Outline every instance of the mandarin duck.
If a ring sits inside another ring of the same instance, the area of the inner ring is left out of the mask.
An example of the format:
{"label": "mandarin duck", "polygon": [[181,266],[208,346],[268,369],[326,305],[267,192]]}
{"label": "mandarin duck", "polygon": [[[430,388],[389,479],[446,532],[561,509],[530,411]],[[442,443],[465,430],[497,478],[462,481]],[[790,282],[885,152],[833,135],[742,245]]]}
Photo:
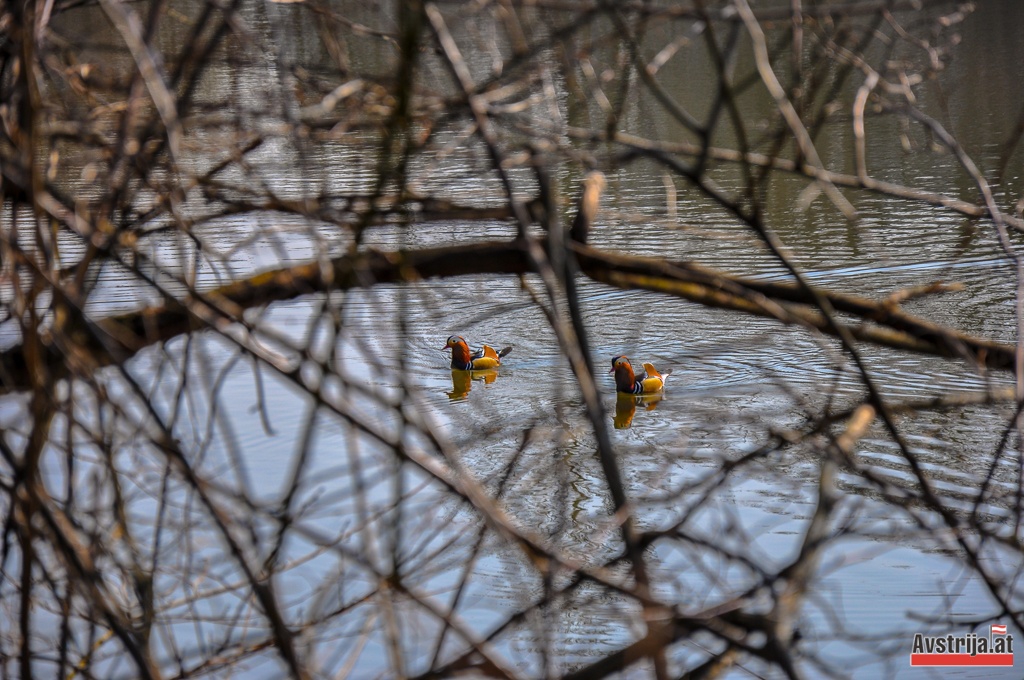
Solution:
{"label": "mandarin duck", "polygon": [[472,352],[463,337],[453,335],[448,338],[442,350],[452,350],[451,368],[459,370],[475,370],[492,369],[500,365],[500,360],[512,350],[511,346],[498,351],[486,344],[474,352]]}
{"label": "mandarin duck", "polygon": [[672,373],[671,369],[662,374],[650,363],[643,363],[644,371],[637,376],[634,372],[630,362],[626,356],[620,355],[612,358],[612,368],[610,373],[614,373],[617,392],[636,395],[645,395],[659,393],[664,389],[666,377]]}

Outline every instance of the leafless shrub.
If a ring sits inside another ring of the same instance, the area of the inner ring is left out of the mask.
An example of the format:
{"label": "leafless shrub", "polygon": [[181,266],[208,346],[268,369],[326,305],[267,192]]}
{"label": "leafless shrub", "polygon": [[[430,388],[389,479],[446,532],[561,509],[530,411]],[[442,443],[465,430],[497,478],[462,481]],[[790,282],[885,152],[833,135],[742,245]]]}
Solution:
{"label": "leafless shrub", "polygon": [[[823,593],[823,578],[862,557],[843,550],[849,537],[915,543],[953,555],[990,598],[974,619],[927,621],[967,630],[990,620],[1019,626],[1022,348],[917,317],[900,306],[953,289],[940,283],[871,297],[814,286],[778,228],[795,202],[857,225],[859,200],[876,196],[928,215],[955,215],[993,233],[1015,269],[1015,331],[1024,319],[1018,212],[1003,181],[1013,168],[1023,126],[1008,129],[993,163],[978,163],[929,100],[960,95],[932,87],[956,53],[971,4],[868,0],[836,3],[483,1],[479,2],[150,2],[51,0],[0,5],[0,130],[2,305],[0,664],[4,677],[163,677],[213,675],[543,676],[604,677],[619,671],[710,678],[740,666],[756,676],[842,676],[849,670],[821,651],[834,638],[903,665],[902,629],[857,630]],[[695,467],[685,441],[650,447],[643,467],[624,457],[608,427],[634,415],[608,412],[579,288],[584,281],[722,308],[737,326],[763,316],[815,339],[836,383],[787,395],[803,418],[774,428],[755,418],[759,445],[744,452],[724,443]],[[541,313],[573,380],[554,413],[529,402],[507,422],[448,426],[415,381],[417,308],[449,303],[421,280],[470,275],[509,285],[508,313]],[[608,188],[620,227],[641,235],[678,221],[676,191],[691,191],[755,253],[766,250],[787,275],[783,283],[734,275],[676,257],[649,258],[587,242],[607,175],[643,164],[667,192],[665,211],[653,218]],[[737,482],[749,476],[810,501],[787,554],[767,555],[728,499]],[[979,376],[979,390],[900,400],[867,356],[879,346],[894,355],[935,355]],[[971,483],[912,442],[940,413],[993,422],[994,441],[971,465]],[[866,141],[876,135],[917,154],[941,146],[960,169],[950,182],[895,182],[891,168],[875,168]],[[869,434],[892,454],[885,464],[857,449]],[[592,507],[570,508],[572,484],[590,485]],[[652,116],[672,133],[646,135]],[[698,66],[711,76],[680,87]]]}

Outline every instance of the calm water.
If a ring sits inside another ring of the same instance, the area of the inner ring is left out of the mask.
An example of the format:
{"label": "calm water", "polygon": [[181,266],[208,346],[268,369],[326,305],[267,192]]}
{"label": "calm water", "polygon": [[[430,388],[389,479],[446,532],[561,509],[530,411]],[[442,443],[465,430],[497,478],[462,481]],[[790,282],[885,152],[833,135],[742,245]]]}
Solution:
{"label": "calm water", "polygon": [[[810,448],[789,448],[722,481],[716,471],[821,411],[826,392],[837,410],[863,400],[863,385],[832,343],[775,323],[639,291],[624,291],[580,280],[582,307],[615,449],[644,531],[682,524],[679,542],[659,542],[649,551],[657,589],[696,611],[754,585],[757,573],[700,545],[706,541],[776,568],[793,558],[815,506],[817,465]],[[324,380],[324,393],[393,434],[402,427],[395,410],[379,406],[407,392],[416,421],[429,422],[466,469],[498,497],[515,522],[589,564],[618,552],[616,527],[576,385],[547,320],[514,277],[463,277],[306,298],[254,311],[250,320],[324,357],[333,347],[339,380]],[[397,486],[391,456],[340,419],[316,412],[309,397],[207,333],[140,353],[129,365],[163,414],[179,409],[176,433],[203,470],[258,502],[278,498],[287,488],[304,430],[313,427],[312,459],[303,491],[303,530],[287,548],[294,563],[283,582],[292,613],[328,611],[377,585],[334,551],[317,552],[318,537],[332,537],[346,549],[383,564],[396,543],[417,586],[446,603],[465,568],[472,573],[460,610],[463,624],[481,635],[537,599],[545,587],[515,552],[488,537],[479,546],[479,523],[468,507],[407,466]],[[862,216],[850,225],[819,199],[804,210],[797,200],[805,181],[778,180],[768,200],[769,220],[811,282],[823,288],[881,297],[899,289],[937,281],[962,283],[962,290],[907,303],[914,314],[981,336],[1012,342],[1014,279],[989,224],[973,224],[944,210],[867,194],[850,194]],[[982,617],[995,611],[979,579],[960,564],[951,538],[928,536],[907,514],[881,502],[859,479],[840,476],[847,535],[828,549],[801,628],[808,650],[860,677],[926,677],[906,667],[910,640],[927,616]],[[755,238],[678,178],[670,179],[676,200],[668,206],[665,172],[648,163],[636,163],[608,174],[609,185],[591,241],[598,248],[696,261],[734,274],[770,278],[786,276]],[[1018,35],[1024,11],[1010,2],[983,4],[963,29],[963,46],[942,77],[950,124],[972,152],[988,164],[1024,105],[1024,49]],[[213,257],[195,273],[203,286],[345,250],[350,238],[344,229],[277,216],[219,218],[194,230]],[[965,501],[980,482],[1011,411],[980,407],[899,419],[901,430],[944,494]],[[261,148],[251,159],[257,175],[282,196],[369,191],[376,175],[371,143],[352,135],[341,140],[305,144],[300,157],[287,140]],[[592,660],[630,640],[625,602],[586,586],[550,613],[558,669]],[[898,402],[1010,384],[1007,375],[980,375],[965,364],[864,347],[862,352],[885,396]],[[975,196],[948,153],[901,150],[882,120],[873,131],[869,156],[878,178]],[[462,149],[414,171],[420,189],[481,205],[501,199],[477,152]],[[389,250],[512,237],[514,226],[499,221],[377,227],[365,245]],[[618,412],[608,359],[620,353],[673,371],[663,400]],[[310,645],[350,644],[368,631],[353,677],[376,677],[387,668],[388,654],[371,600]],[[497,374],[470,381],[451,373],[442,345],[450,334],[514,349]],[[537,621],[502,636],[495,645],[522,674],[540,676]],[[137,307],[145,289],[105,270],[89,311],[98,315]],[[883,477],[907,481],[910,472],[892,441],[876,426],[858,451]],[[140,471],[129,494],[143,526],[160,466],[141,454],[125,458]],[[629,130],[664,140],[681,134],[648,101],[630,108]],[[426,615],[409,605],[409,672],[422,668],[433,648]],[[698,110],[709,82],[698,51],[686,81],[669,84],[675,97]],[[992,522],[1007,521],[1018,469],[1009,459],[997,469],[994,484],[1006,498],[989,509]],[[186,242],[155,241],[152,255],[174,270],[194,254]],[[259,100],[260,64],[218,74]],[[248,17],[260,38],[272,44],[276,4]],[[1016,578],[1020,557],[991,547],[988,566]],[[834,126],[819,141],[825,153],[845,154],[848,126]],[[211,582],[231,581],[213,540],[198,552],[211,562]],[[7,396],[0,409],[5,426],[17,423],[23,403]],[[314,322],[327,307],[341,320],[338,337]],[[1004,184],[1018,191],[1022,176],[1019,152]],[[254,677],[273,676],[279,668],[257,661],[246,672]],[[461,128],[439,131],[436,147],[460,138]],[[578,172],[558,177],[567,196],[574,194]],[[405,510],[398,518],[384,511],[400,492]],[[324,669],[340,673],[344,664],[325,651]],[[680,650],[680,661],[700,658],[697,645]],[[1002,68],[990,67],[986,50],[999,50]],[[728,187],[738,180],[724,170],[715,180]],[[894,649],[890,660],[878,662],[878,649]],[[211,613],[225,605],[211,594]],[[171,626],[186,637],[189,623]],[[167,593],[186,586],[168,581]]]}

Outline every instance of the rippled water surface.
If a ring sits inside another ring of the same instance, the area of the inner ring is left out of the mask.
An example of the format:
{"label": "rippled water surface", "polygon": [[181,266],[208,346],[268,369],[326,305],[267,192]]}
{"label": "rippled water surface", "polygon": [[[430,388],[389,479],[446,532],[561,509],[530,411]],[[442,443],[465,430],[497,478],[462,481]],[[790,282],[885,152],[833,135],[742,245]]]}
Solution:
{"label": "rippled water surface", "polygon": [[[710,308],[654,293],[619,289],[579,278],[580,303],[608,428],[643,531],[684,521],[692,549],[654,542],[657,587],[683,594],[694,607],[756,581],[753,573],[700,548],[698,539],[734,544],[776,567],[793,559],[817,500],[817,463],[799,446],[722,482],[707,504],[697,482],[819,414],[826,394],[835,413],[865,400],[865,385],[835,342],[774,321]],[[312,336],[314,352],[330,353],[349,385],[325,381],[324,390],[343,395],[355,413],[376,419],[374,396],[400,400],[406,389],[438,435],[525,528],[557,539],[570,555],[615,554],[617,531],[576,380],[535,297],[545,295],[536,276],[464,276],[314,295],[252,311],[249,320],[301,345]],[[424,588],[447,594],[454,586],[456,569],[430,562],[434,555],[474,557],[462,618],[473,629],[484,632],[543,591],[505,546],[475,552],[476,529],[465,508],[416,472],[402,470],[403,488],[392,484],[393,463],[370,438],[359,438],[345,422],[314,414],[311,399],[219,338],[202,333],[142,352],[130,368],[164,411],[178,405],[188,413],[177,436],[203,444],[204,467],[230,471],[239,460],[252,488],[267,500],[285,492],[309,422],[316,424],[306,497],[309,525],[340,534],[370,512],[353,500],[362,494],[383,506],[401,492],[415,509],[397,522],[408,539],[411,573],[422,559]],[[958,288],[908,301],[906,311],[969,333],[1008,343],[1014,339],[1014,271],[989,224],[967,221],[945,210],[865,193],[851,195],[861,219],[849,224],[819,198],[806,206],[799,198],[807,183],[792,177],[767,198],[774,229],[809,282],[822,288],[878,299],[914,286],[943,282]],[[953,538],[925,544],[908,514],[894,515],[862,481],[840,473],[837,485],[847,496],[857,530],[831,544],[807,609],[806,643],[830,662],[842,661],[857,678],[911,673],[879,664],[873,652],[888,632],[903,637],[923,617],[949,611],[964,617],[988,615],[993,609],[982,583],[959,568]],[[680,181],[643,162],[608,172],[608,187],[590,242],[597,248],[694,262],[756,280],[790,280],[789,272],[752,233]],[[202,288],[268,269],[344,253],[352,241],[346,230],[310,226],[299,218],[227,216],[197,226],[194,233],[217,258],[198,260],[185,240],[154,241],[152,257],[175,270],[193,268]],[[899,419],[906,441],[943,492],[969,506],[1012,412],[989,407]],[[963,363],[862,346],[863,358],[885,397],[899,403],[1010,385],[1009,376],[982,374]],[[250,159],[283,197],[301,196],[312,187],[331,192],[371,190],[377,165],[365,145],[324,142],[302,161],[324,170],[309,177],[291,171],[300,163],[284,148],[263,148]],[[569,666],[619,648],[630,636],[613,613],[627,604],[582,592],[584,606],[561,613],[562,661]],[[384,225],[368,230],[363,246],[391,250],[513,238],[516,230],[508,221]],[[963,200],[975,200],[948,153],[909,155],[886,142],[868,150],[873,165],[887,169],[879,179],[961,190]],[[498,197],[493,178],[482,176],[480,154],[455,149],[440,166],[416,169],[419,187],[474,206]],[[673,372],[662,400],[623,403],[615,397],[609,359],[620,353]],[[450,371],[443,343],[451,335],[513,349],[497,372],[468,374]],[[975,149],[998,140],[1004,117],[1024,104],[1018,80],[980,121],[968,110],[949,112],[953,120],[972,119],[962,132]],[[879,422],[857,449],[882,479],[907,480],[914,474]],[[148,293],[113,270],[103,270],[89,312],[98,315],[136,309]],[[1012,460],[994,464],[992,522],[1008,521],[1018,481]],[[287,583],[303,606],[331,607],[303,589],[326,571],[345,569],[323,557],[289,571]],[[154,369],[166,355],[177,359],[202,347],[209,365],[191,364],[188,377]],[[527,628],[499,644],[512,659],[538,642]],[[365,678],[388,653],[373,640],[365,651]],[[326,308],[338,314],[338,338],[314,323]],[[949,66],[958,83],[977,66],[970,56]],[[0,417],[16,427],[18,406],[0,402]],[[411,659],[432,649],[426,638],[409,642]],[[672,125],[651,117],[648,133],[659,138]],[[1007,186],[1021,184],[1020,162],[1009,165]],[[439,146],[457,140],[464,130],[439,132]],[[224,415],[209,426],[212,392]],[[403,425],[390,413],[378,425],[395,432]],[[555,178],[573,195],[578,177]],[[350,538],[354,551],[384,550]],[[998,565],[1000,551],[985,553]],[[910,644],[899,636],[886,644]]]}
{"label": "rippled water surface", "polygon": [[[410,387],[470,470],[482,480],[506,480],[505,499],[518,518],[544,533],[559,532],[565,549],[598,554],[615,531],[608,524],[609,505],[575,381],[545,318],[516,277],[465,277],[353,291],[340,302],[345,330],[337,348],[342,374],[369,391],[396,394]],[[863,399],[863,386],[853,371],[836,372],[836,346],[772,321],[708,309],[672,298],[580,281],[582,307],[612,437],[630,491],[639,499],[660,497],[680,485],[714,473],[723,458],[738,457],[766,443],[767,431],[799,427],[808,415],[804,405],[826,389],[832,392],[838,409]],[[864,491],[860,523],[875,523],[876,539],[836,542],[824,557],[822,576],[807,615],[830,636],[820,640],[813,629],[804,632],[828,659],[847,659],[859,678],[886,672],[872,662],[873,644],[856,639],[911,629],[915,617],[953,608],[964,616],[988,610],[983,586],[932,546],[908,544],[901,536],[915,533]],[[1003,339],[1013,338],[1011,270],[993,249],[979,248],[960,254],[894,245],[886,258],[816,255],[807,275],[817,286],[877,295],[937,280],[963,282],[964,290],[913,304],[914,312],[961,329]],[[794,554],[816,501],[815,463],[794,454],[732,480],[687,525],[708,540],[730,535],[770,564],[781,565]],[[256,488],[269,498],[283,491],[309,405],[277,379],[267,375],[259,397],[251,365],[242,359],[219,388],[230,405],[233,437]],[[906,438],[944,491],[967,498],[987,470],[974,463],[973,451],[992,451],[1005,420],[988,409],[916,420]],[[956,362],[865,349],[865,358],[888,398],[907,401],[1008,383],[1004,376],[979,376]],[[327,421],[318,429],[313,470],[319,480],[307,492],[321,507],[312,521],[335,531],[351,516],[351,458],[340,454],[352,435]],[[464,617],[477,630],[486,630],[529,599],[513,556],[497,551],[478,559]],[[664,399],[619,414],[611,376],[606,373],[610,357],[623,353],[673,370]],[[566,663],[582,662],[619,647],[628,632],[610,624],[615,603],[603,602],[565,619],[567,647],[559,651]],[[449,370],[444,341],[452,333],[513,350],[496,373],[467,375]],[[457,540],[459,527],[470,527],[450,501],[425,489],[421,517],[408,519],[408,531],[434,534],[419,548],[428,554],[431,541]],[[654,547],[664,584],[715,601],[715,560],[709,557],[712,577],[694,569],[692,555]],[[260,321],[301,339],[313,315],[328,301],[319,298],[272,305]],[[885,477],[909,480],[907,464],[881,430],[863,441],[859,455]],[[674,250],[726,270],[752,264],[710,239],[699,252],[685,231],[665,231]],[[643,254],[660,252],[655,238],[648,245],[610,223],[598,231],[599,246]],[[675,521],[698,495],[667,503],[652,501],[641,523],[650,529]],[[370,498],[389,499],[388,464],[370,454],[364,472],[371,480]],[[452,226],[416,226],[416,246],[448,242]],[[913,226],[891,215],[869,238],[897,240]],[[402,231],[375,235],[378,248],[409,245]],[[779,276],[778,267],[766,256],[746,275]],[[524,437],[555,443],[556,462],[549,447],[520,449]],[[846,634],[835,640],[829,617],[842,611]],[[862,481],[840,478],[840,488],[856,496]],[[528,636],[514,636],[508,654],[533,644]],[[734,589],[752,576],[738,573],[724,580]],[[995,477],[1011,496],[1016,475]],[[446,590],[452,577],[441,574],[433,587]],[[494,225],[493,237],[508,236],[508,227]],[[410,487],[424,484],[413,474]],[[145,356],[135,362],[144,372]]]}

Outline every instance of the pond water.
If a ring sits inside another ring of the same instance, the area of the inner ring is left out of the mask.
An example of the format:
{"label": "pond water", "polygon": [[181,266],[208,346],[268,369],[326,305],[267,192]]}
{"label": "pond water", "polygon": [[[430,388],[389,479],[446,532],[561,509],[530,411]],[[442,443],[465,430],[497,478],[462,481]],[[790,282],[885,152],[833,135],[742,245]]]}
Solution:
{"label": "pond water", "polygon": [[[629,600],[588,582],[541,610],[532,606],[551,589],[519,552],[484,529],[473,509],[416,465],[398,462],[386,442],[400,441],[422,459],[437,445],[495,498],[514,524],[588,566],[602,564],[621,550],[620,535],[574,375],[534,294],[543,295],[538,277],[469,276],[314,295],[252,311],[246,319],[264,331],[263,347],[294,368],[297,348],[309,350],[296,379],[258,365],[235,345],[206,331],[142,351],[127,368],[219,497],[237,492],[253,506],[271,507],[287,493],[300,458],[304,482],[292,506],[303,510],[280,559],[290,563],[278,582],[287,611],[299,620],[345,610],[303,640],[324,676],[393,677],[388,617],[400,620],[406,674],[424,672],[435,654],[437,620],[409,601],[383,606],[377,578],[398,555],[408,586],[439,607],[458,599],[458,624],[481,639],[521,609],[532,611],[492,642],[509,667],[531,678],[589,663],[635,639],[637,611]],[[611,439],[641,531],[667,531],[647,551],[654,590],[692,612],[729,600],[795,558],[817,503],[819,463],[813,443],[770,451],[724,476],[721,470],[829,409],[841,411],[865,400],[864,384],[836,343],[781,324],[642,291],[621,290],[580,278],[580,303]],[[907,666],[912,634],[944,629],[930,619],[982,620],[1000,613],[977,572],[965,567],[956,542],[929,513],[893,506],[856,475],[840,472],[837,524],[801,618],[802,645],[808,678],[833,667],[859,678],[929,676]],[[969,221],[945,209],[863,192],[850,194],[860,219],[850,224],[820,197],[805,206],[806,179],[776,179],[765,204],[769,223],[814,286],[873,297],[937,281],[962,284],[959,290],[908,301],[907,312],[1003,343],[1015,340],[1014,271],[989,223]],[[689,185],[648,161],[606,169],[608,185],[590,241],[598,249],[696,262],[741,276],[785,280],[789,274],[751,232]],[[1024,7],[1009,3],[982,3],[962,29],[961,45],[929,95],[944,89],[944,119],[984,167],[991,167],[1024,104],[1024,47],[1019,39]],[[992,464],[991,499],[986,520],[1019,537],[1013,522],[1020,467],[1015,452],[991,463],[1014,408],[988,405],[898,417],[901,432],[945,499],[965,512]],[[242,213],[197,223],[193,232],[208,255],[197,260],[187,239],[171,237],[149,240],[152,257],[173,272],[193,271],[201,288],[264,270],[342,253],[352,244],[348,229],[290,216]],[[188,574],[202,561],[205,580],[188,583],[170,577],[158,584],[170,604],[161,646],[177,635],[203,651],[204,639],[226,634],[233,604],[220,590],[239,580],[212,530],[192,527],[197,503],[184,492],[165,510],[175,516],[161,552]],[[350,133],[338,139],[294,144],[286,136],[249,155],[249,173],[225,176],[224,182],[261,180],[283,198],[372,191],[377,169],[374,137]],[[962,362],[860,347],[883,396],[900,403],[1012,385],[1010,375],[984,374]],[[413,164],[414,185],[465,204],[500,204],[501,195],[481,149],[458,121],[437,133],[432,148],[452,152]],[[975,198],[954,158],[914,136],[912,153],[900,148],[891,118],[870,126],[868,157],[876,178]],[[512,238],[517,228],[506,220],[381,225],[368,231],[363,246],[389,250]],[[120,467],[140,532],[152,531],[164,463],[126,430]],[[287,60],[322,60],[312,37],[269,58],[215,74],[253,111],[264,105],[262,85]],[[608,367],[619,353],[672,371],[663,399],[638,403],[617,401]],[[150,294],[145,285],[113,268],[102,271],[88,309],[96,317],[137,308]],[[495,373],[451,372],[443,345],[451,334],[513,350]],[[913,474],[891,438],[877,422],[857,449],[880,478],[910,485]],[[690,50],[687,77],[665,84],[678,101],[699,113],[714,81],[702,50]],[[627,130],[664,141],[686,136],[646,95],[628,109]],[[282,20],[285,5],[269,4],[245,14],[258,41],[274,46],[284,24],[300,36],[310,18]],[[818,140],[826,162],[849,166],[849,122],[826,126]],[[986,568],[1015,583],[1024,564],[1018,552],[993,544],[981,548]],[[721,643],[701,634],[672,653],[676,668],[696,664]],[[283,667],[258,652],[240,671],[241,677],[273,677]],[[16,431],[26,409],[24,397],[6,396],[0,405],[4,425]],[[1018,194],[1024,179],[1019,151],[1004,171],[1002,187]],[[943,677],[1020,677],[1012,671],[945,669]],[[580,168],[563,168],[555,179],[568,197],[575,193]],[[256,511],[248,528],[270,541],[274,521]],[[364,7],[350,15],[370,25],[386,25],[386,18]],[[726,190],[741,180],[726,166],[714,178]],[[386,55],[355,51],[367,69],[386,62]],[[735,668],[727,677],[761,677],[764,667]],[[199,150],[217,134],[205,129],[190,140]],[[471,65],[483,73],[493,64],[485,50]],[[48,484],[61,488],[66,474],[54,464]],[[753,116],[766,105],[752,96],[742,111]],[[236,499],[224,505],[242,516],[253,511]],[[440,657],[462,648],[451,632]],[[318,384],[322,405],[299,387]],[[198,605],[183,604],[189,592],[205,592]],[[653,29],[645,39],[662,45],[666,37]],[[318,360],[337,374],[319,376]]]}

